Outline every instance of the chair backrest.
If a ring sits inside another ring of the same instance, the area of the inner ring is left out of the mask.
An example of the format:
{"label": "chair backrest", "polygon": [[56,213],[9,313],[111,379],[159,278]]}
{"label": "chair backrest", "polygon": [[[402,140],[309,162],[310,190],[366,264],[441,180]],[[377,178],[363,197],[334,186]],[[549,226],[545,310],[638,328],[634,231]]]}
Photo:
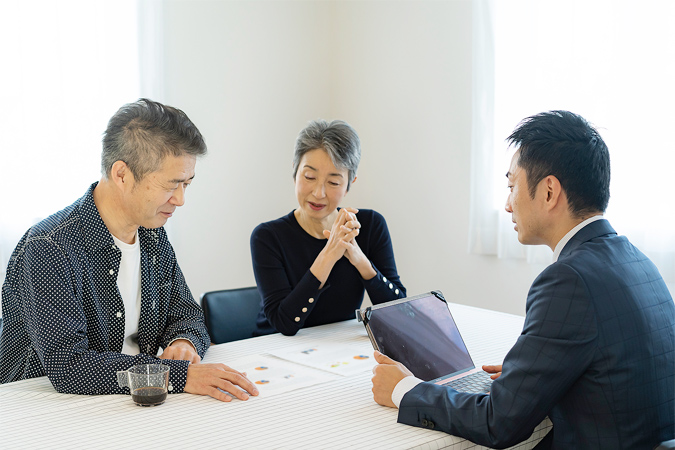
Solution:
{"label": "chair backrest", "polygon": [[201,295],[201,304],[204,314],[206,324],[212,343],[217,344],[250,338],[256,328],[256,319],[261,308],[260,297],[256,287],[243,288],[206,292]]}

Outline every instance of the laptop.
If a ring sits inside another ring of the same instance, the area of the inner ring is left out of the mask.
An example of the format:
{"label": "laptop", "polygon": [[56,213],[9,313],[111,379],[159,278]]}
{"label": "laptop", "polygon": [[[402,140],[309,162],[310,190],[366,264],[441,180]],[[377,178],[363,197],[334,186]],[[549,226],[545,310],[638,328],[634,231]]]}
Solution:
{"label": "laptop", "polygon": [[373,347],[382,353],[403,364],[418,378],[441,385],[449,386],[459,391],[472,393],[489,392],[492,380],[489,374],[475,366],[449,309],[445,299],[439,290],[419,295],[384,303],[356,311],[357,319],[364,323]]}

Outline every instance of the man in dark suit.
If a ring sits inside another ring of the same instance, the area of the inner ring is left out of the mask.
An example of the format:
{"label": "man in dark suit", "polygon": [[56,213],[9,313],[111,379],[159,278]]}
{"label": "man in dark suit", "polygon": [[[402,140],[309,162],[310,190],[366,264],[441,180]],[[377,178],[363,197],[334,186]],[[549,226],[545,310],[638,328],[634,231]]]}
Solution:
{"label": "man in dark suit", "polygon": [[376,403],[399,408],[398,422],[441,430],[486,446],[503,448],[525,440],[547,415],[554,427],[539,445],[543,448],[632,449],[653,449],[659,442],[675,438],[675,304],[655,265],[623,236],[618,236],[603,215],[609,200],[610,162],[607,148],[597,131],[580,116],[564,111],[553,111],[526,118],[507,140],[517,148],[507,175],[510,190],[505,209],[511,214],[520,242],[527,245],[548,245],[554,252],[554,262],[536,278],[528,294],[523,332],[500,366],[484,366],[494,379],[490,394],[470,394],[418,380],[402,365],[376,352],[377,365],[373,370],[373,392]]}

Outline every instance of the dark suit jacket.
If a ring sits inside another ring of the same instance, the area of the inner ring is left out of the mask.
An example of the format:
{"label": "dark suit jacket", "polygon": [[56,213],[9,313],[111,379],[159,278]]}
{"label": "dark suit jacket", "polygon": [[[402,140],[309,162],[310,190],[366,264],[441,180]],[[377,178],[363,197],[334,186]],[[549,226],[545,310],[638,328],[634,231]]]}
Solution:
{"label": "dark suit jacket", "polygon": [[489,447],[507,447],[526,439],[547,414],[553,423],[553,448],[622,449],[651,449],[658,443],[675,437],[675,304],[656,267],[623,236],[618,236],[606,220],[598,220],[582,228],[564,247],[558,260],[543,271],[534,282],[528,295],[524,328],[515,345],[504,358],[502,376],[494,381],[490,395],[460,393],[452,389],[428,383],[420,383],[402,398],[398,422],[442,430]]}

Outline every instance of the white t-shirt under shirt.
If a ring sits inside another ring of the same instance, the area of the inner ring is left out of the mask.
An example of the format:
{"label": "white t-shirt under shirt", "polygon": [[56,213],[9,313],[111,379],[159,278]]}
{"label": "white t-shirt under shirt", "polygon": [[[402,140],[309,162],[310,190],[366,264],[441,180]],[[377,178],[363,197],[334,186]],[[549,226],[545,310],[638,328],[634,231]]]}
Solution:
{"label": "white t-shirt under shirt", "polygon": [[121,252],[121,258],[117,281],[119,291],[124,304],[125,318],[125,327],[123,348],[122,353],[130,355],[136,355],[140,353],[137,337],[141,306],[141,281],[140,258],[140,247],[139,243],[138,232],[136,233],[133,244],[127,244],[113,236],[113,240]]}

